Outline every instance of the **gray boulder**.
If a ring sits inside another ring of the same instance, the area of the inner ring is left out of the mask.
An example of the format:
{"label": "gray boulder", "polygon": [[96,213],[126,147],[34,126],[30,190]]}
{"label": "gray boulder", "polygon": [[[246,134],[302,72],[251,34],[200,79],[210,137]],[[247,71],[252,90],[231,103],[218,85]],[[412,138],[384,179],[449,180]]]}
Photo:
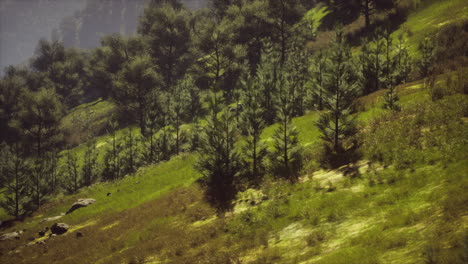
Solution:
{"label": "gray boulder", "polygon": [[61,235],[65,233],[69,230],[69,226],[67,224],[63,223],[55,223],[51,228],[51,230],[52,234],[59,235]]}
{"label": "gray boulder", "polygon": [[97,201],[94,199],[88,198],[86,199],[80,199],[72,205],[72,207],[68,210],[66,214],[68,214],[80,208],[89,206],[90,205],[95,203]]}

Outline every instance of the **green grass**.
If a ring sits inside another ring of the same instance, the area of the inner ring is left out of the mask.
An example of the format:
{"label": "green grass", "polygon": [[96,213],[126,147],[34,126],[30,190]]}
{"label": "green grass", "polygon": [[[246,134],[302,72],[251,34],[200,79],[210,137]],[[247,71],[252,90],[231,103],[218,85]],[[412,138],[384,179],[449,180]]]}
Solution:
{"label": "green grass", "polygon": [[[315,124],[319,116],[317,112],[311,112],[303,116],[294,118],[293,118],[292,122],[299,132],[299,142],[303,145],[308,145],[317,142],[319,136],[319,132]],[[261,135],[261,140],[267,140],[267,142],[273,142],[269,140],[278,126],[278,124],[274,124],[264,129]]]}
{"label": "green grass", "polygon": [[414,56],[417,52],[418,44],[427,36],[436,32],[441,27],[448,24],[468,19],[468,6],[464,0],[449,0],[447,1],[435,1],[410,14],[406,22],[400,26],[400,28],[392,34],[396,38],[401,34],[406,34],[408,38],[408,42],[410,53]]}
{"label": "green grass", "polygon": [[[279,181],[267,180],[259,190],[248,190],[260,198],[259,191],[267,197],[254,206],[249,202],[237,201],[234,211],[223,217],[216,217],[214,209],[207,205],[195,181],[201,176],[193,167],[196,160],[195,154],[183,154],[163,163],[142,168],[134,174],[115,182],[96,184],[72,196],[61,196],[54,199],[32,217],[14,227],[27,229],[25,237],[31,236],[52,223],[39,224],[40,220],[66,211],[77,198],[95,198],[97,203],[66,216],[59,221],[72,225],[72,233],[47,241],[48,253],[44,254],[40,246],[24,247],[20,253],[0,258],[3,263],[49,263],[140,263],[227,263],[238,260],[242,263],[423,263],[429,258],[427,251],[436,252],[437,263],[457,263],[467,229],[465,216],[468,212],[466,193],[468,164],[459,158],[453,160],[441,158],[433,153],[443,151],[436,148],[417,149],[422,159],[407,169],[399,169],[392,165],[386,168],[376,164],[372,169],[362,165],[360,177],[353,179],[345,177],[338,171],[313,171],[297,184]],[[302,145],[315,144],[319,139],[319,132],[314,124],[319,114],[312,112],[304,116],[292,119],[300,133],[299,138]],[[398,88],[404,112],[414,104],[429,104],[429,97],[418,81]],[[357,116],[364,126],[387,111],[381,109],[381,91],[363,99],[362,111]],[[266,127],[262,134],[263,141],[271,138],[277,125]],[[0,245],[0,249],[13,247],[24,244],[24,240]],[[446,102],[439,107],[458,101],[457,95],[445,98]],[[435,111],[424,118],[446,119]],[[97,138],[102,150],[109,135]],[[77,239],[74,234],[78,230],[84,233],[84,239]],[[443,138],[440,134],[429,135],[420,139]],[[79,146],[73,150],[82,154],[84,146]],[[435,126],[429,133],[436,133],[441,126]],[[415,127],[404,127],[409,135]],[[249,195],[240,194],[244,201]],[[420,119],[427,123],[432,119]],[[117,132],[120,138],[124,131]]]}
{"label": "green grass", "polygon": [[61,120],[61,127],[65,133],[65,139],[70,144],[79,144],[85,141],[88,135],[83,126],[84,126],[87,121],[92,129],[91,132],[92,137],[103,133],[109,119],[112,114],[116,110],[116,106],[111,102],[100,99],[96,100],[96,101],[84,104],[70,110],[70,112]]}

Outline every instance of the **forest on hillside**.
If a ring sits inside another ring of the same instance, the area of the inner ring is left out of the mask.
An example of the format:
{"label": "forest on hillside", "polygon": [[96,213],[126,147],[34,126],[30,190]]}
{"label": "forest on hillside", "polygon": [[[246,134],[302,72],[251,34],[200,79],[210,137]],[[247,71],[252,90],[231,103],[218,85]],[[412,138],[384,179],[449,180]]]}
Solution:
{"label": "forest on hillside", "polygon": [[[438,1],[394,0],[210,0],[206,8],[190,9],[179,0],[151,0],[145,7],[141,16],[135,19],[137,35],[114,34],[103,36],[98,47],[78,35],[107,26],[105,17],[89,15],[82,24],[76,23],[81,15],[100,9],[89,7],[69,20],[64,20],[60,27],[71,26],[61,38],[39,41],[36,53],[27,65],[7,66],[0,81],[0,204],[5,213],[4,228],[10,228],[37,215],[57,199],[85,192],[102,183],[117,183],[155,166],[192,153],[197,157],[191,167],[200,175],[196,182],[201,189],[203,198],[221,219],[232,212],[240,195],[247,190],[263,190],[275,182],[285,182],[290,186],[301,186],[305,176],[321,170],[340,171],[349,178],[359,178],[359,163],[393,168],[396,174],[412,173],[421,164],[457,164],[467,160],[467,105],[468,21],[466,17],[450,23],[440,23],[435,30],[419,33],[405,27],[411,14]],[[419,106],[407,105],[409,87],[416,81],[429,100]],[[430,255],[425,263],[462,263],[468,259],[458,255],[464,250],[458,239],[450,261]],[[453,219],[466,218],[466,193],[455,204]],[[316,118],[305,128],[297,125],[297,119],[312,115]],[[378,108],[379,116],[362,117],[369,107]],[[336,191],[331,179],[326,187],[313,187],[327,193]],[[242,263],[229,258],[228,262],[217,259],[199,263]],[[378,185],[381,179],[368,180],[370,186]],[[260,263],[287,263],[270,259]],[[466,174],[465,166],[456,173]],[[466,176],[459,185],[466,187]],[[304,138],[313,139],[304,144]]]}

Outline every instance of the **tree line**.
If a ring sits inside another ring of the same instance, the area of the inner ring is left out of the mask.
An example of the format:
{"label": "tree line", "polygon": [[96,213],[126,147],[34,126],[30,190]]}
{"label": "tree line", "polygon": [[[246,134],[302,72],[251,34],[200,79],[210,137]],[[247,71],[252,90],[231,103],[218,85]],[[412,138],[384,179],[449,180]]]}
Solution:
{"label": "tree line", "polygon": [[[359,55],[353,55],[345,33],[338,27],[329,48],[313,52],[305,47],[316,35],[314,24],[321,23],[305,15],[316,4],[299,0],[251,0],[223,1],[213,0],[210,8],[191,12],[177,1],[152,1],[140,19],[137,36],[129,37],[113,35],[103,37],[100,47],[87,51],[66,48],[59,42],[40,41],[35,55],[27,67],[8,67],[1,82],[0,139],[2,143],[1,168],[5,199],[3,206],[17,218],[40,207],[46,197],[56,192],[60,188],[72,193],[99,180],[115,180],[132,173],[140,166],[165,160],[184,151],[198,151],[199,157],[196,167],[202,174],[202,182],[206,187],[208,199],[220,208],[226,208],[240,186],[257,186],[267,173],[296,182],[302,166],[302,151],[292,119],[311,110],[320,110],[320,117],[316,124],[320,131],[324,149],[323,166],[337,166],[356,158],[355,151],[359,144],[355,136],[357,129],[354,117],[356,97],[385,88],[389,89],[385,96],[385,108],[397,111],[399,107],[395,87],[406,81],[411,70],[411,60],[403,36],[394,41],[389,31],[374,31],[364,42]],[[119,110],[107,126],[110,138],[101,159],[92,133],[85,139],[85,153],[78,158],[63,139],[60,121],[69,110],[82,103],[95,100],[100,97],[114,102]],[[272,147],[261,139],[262,129],[276,122],[277,126],[272,137]],[[185,123],[192,123],[194,132],[188,139],[180,127]],[[345,7],[332,7],[341,1],[323,2],[333,13]],[[122,136],[117,133],[118,128],[136,124],[137,129],[127,128]],[[420,70],[429,65],[432,54],[421,61]]]}

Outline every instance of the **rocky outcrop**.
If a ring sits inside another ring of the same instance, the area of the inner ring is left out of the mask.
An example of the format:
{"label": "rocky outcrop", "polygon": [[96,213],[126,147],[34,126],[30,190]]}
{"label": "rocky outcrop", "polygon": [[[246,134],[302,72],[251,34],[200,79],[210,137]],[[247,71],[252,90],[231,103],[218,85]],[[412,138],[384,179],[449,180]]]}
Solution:
{"label": "rocky outcrop", "polygon": [[90,205],[95,203],[97,201],[94,199],[89,198],[87,199],[80,199],[72,205],[72,207],[68,210],[66,214],[69,214],[74,211],[80,208],[89,206]]}
{"label": "rocky outcrop", "polygon": [[61,235],[65,233],[69,230],[69,226],[67,224],[63,223],[55,223],[51,228],[51,230],[52,234],[59,235]]}

